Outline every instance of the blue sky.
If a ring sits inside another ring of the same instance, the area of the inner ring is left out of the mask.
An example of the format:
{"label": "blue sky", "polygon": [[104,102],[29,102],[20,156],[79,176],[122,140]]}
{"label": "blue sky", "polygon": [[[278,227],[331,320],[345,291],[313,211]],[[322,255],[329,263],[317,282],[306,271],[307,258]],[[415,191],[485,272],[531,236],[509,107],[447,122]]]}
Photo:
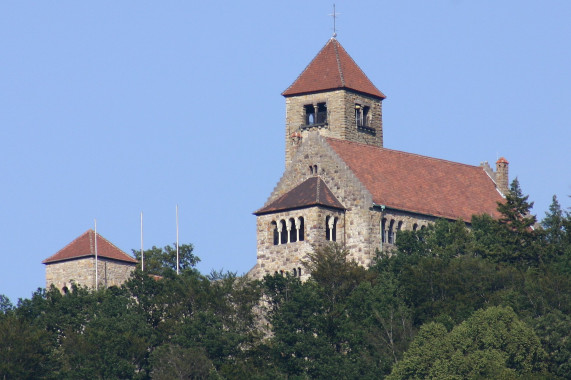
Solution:
{"label": "blue sky", "polygon": [[[180,205],[180,243],[194,243],[202,273],[223,269],[244,273],[256,263],[255,210],[262,206],[284,171],[284,104],[282,94],[332,35],[332,2],[291,0],[286,2],[260,1],[227,2],[163,1],[36,2],[4,0],[0,5],[0,199],[0,292],[16,302],[19,297],[29,298],[35,289],[44,285],[45,273],[41,262],[93,226],[96,217],[99,233],[128,253],[139,247],[139,213],[145,212],[145,247],[170,245],[176,240],[175,205]],[[571,48],[571,1],[558,1],[347,1],[337,1],[339,41],[387,98],[383,103],[385,147],[476,165],[504,156],[510,161],[510,179],[518,176],[524,192],[535,202],[534,213],[543,217],[555,193],[564,207],[571,207],[571,106]]]}

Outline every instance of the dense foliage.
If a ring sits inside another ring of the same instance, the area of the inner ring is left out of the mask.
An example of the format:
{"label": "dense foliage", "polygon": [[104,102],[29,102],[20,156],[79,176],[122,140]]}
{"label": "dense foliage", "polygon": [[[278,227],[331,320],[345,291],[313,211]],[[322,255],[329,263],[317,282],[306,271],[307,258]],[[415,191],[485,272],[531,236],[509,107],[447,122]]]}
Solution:
{"label": "dense foliage", "polygon": [[190,245],[181,246],[181,273],[176,275],[172,247],[154,248],[146,252],[145,273],[138,269],[124,286],[92,291],[77,286],[63,296],[56,288],[37,290],[30,299],[20,300],[16,306],[0,294],[0,379],[281,379],[335,378],[358,379],[412,379],[521,378],[571,379],[571,214],[562,210],[556,198],[540,224],[529,214],[530,204],[515,181],[505,203],[498,208],[502,215],[497,221],[487,216],[474,216],[469,230],[463,222],[438,221],[424,230],[400,232],[394,252],[378,255],[375,265],[366,270],[348,259],[350,252],[335,244],[316,248],[305,268],[313,276],[302,284],[297,277],[276,275],[252,282],[229,273],[200,274],[194,267],[198,260]]}

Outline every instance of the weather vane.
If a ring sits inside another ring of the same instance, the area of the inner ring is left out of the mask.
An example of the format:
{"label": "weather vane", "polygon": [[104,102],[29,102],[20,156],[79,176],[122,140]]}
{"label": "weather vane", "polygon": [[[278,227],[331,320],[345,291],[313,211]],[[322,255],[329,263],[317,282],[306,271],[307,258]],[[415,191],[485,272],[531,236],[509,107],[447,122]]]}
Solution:
{"label": "weather vane", "polygon": [[335,4],[333,4],[333,13],[328,16],[332,16],[333,20],[333,36],[334,38],[337,36],[336,29],[336,18],[337,18],[339,14],[337,13],[336,12],[335,8]]}

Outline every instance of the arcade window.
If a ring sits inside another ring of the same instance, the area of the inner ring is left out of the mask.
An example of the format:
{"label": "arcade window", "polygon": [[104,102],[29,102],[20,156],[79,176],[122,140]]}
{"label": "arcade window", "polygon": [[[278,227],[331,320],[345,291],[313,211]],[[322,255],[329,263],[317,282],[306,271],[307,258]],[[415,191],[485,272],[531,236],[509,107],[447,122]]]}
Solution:
{"label": "arcade window", "polygon": [[321,126],[327,124],[327,108],[326,103],[318,103],[316,106],[312,104],[304,105],[304,118],[305,126]]}

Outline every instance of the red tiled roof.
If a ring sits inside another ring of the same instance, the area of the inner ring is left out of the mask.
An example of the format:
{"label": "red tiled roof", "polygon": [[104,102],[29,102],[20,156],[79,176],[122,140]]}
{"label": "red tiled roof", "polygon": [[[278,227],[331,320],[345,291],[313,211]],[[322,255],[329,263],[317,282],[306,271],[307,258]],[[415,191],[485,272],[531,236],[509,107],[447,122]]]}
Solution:
{"label": "red tiled roof", "polygon": [[391,208],[451,219],[461,219],[469,222],[473,214],[487,214],[498,217],[497,202],[504,201],[492,180],[481,167],[462,164],[434,158],[352,142],[328,138],[327,141],[337,154],[341,157],[372,195],[374,203]]}
{"label": "red tiled roof", "polygon": [[[95,256],[95,233],[91,228],[62,249],[52,256],[44,260],[42,263],[45,264],[85,257]],[[97,234],[97,251],[98,257],[102,257],[130,263],[137,263],[137,261],[104,238],[99,234]]]}
{"label": "red tiled roof", "polygon": [[335,38],[331,38],[289,88],[284,91],[282,95],[287,97],[292,95],[344,88],[350,89],[384,99],[385,95],[374,86],[364,73]]}
{"label": "red tiled roof", "polygon": [[262,208],[253,214],[258,215],[274,212],[305,207],[318,206],[323,206],[341,209],[345,209],[333,194],[322,179],[318,177],[311,177],[296,187],[280,197],[267,206]]}
{"label": "red tiled roof", "polygon": [[509,164],[509,163],[504,157],[500,157],[497,161],[496,163],[504,163]]}

